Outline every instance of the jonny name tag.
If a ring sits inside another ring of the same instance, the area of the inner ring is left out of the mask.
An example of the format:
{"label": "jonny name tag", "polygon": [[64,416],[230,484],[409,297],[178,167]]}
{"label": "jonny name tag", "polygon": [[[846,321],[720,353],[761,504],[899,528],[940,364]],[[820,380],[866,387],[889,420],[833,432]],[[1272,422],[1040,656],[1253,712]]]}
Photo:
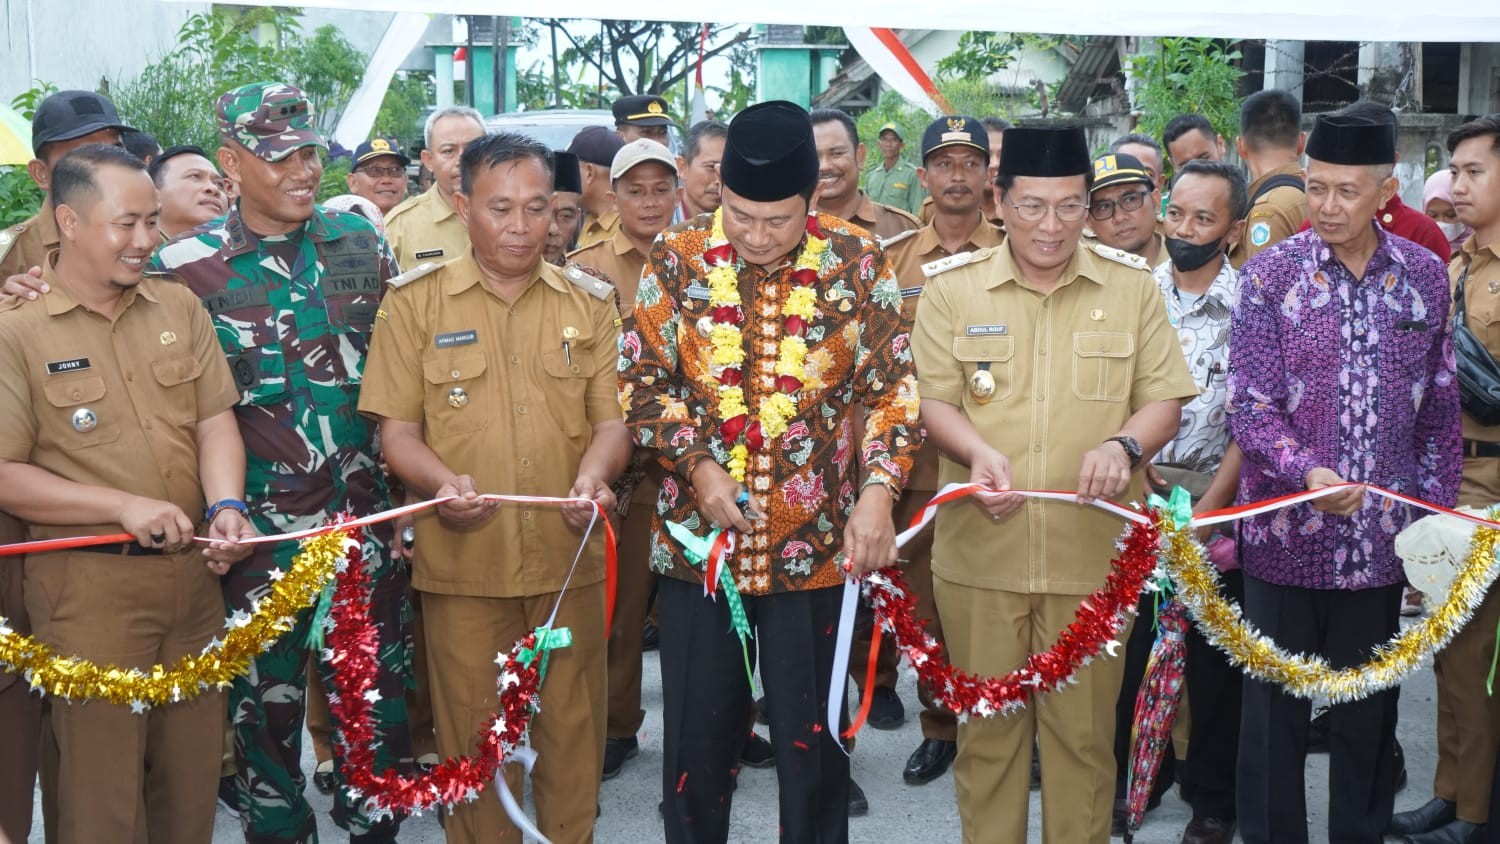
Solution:
{"label": "jonny name tag", "polygon": [[90,360],[86,357],[72,359],[47,362],[46,367],[48,374],[59,374],[68,372],[83,371],[91,368]]}
{"label": "jonny name tag", "polygon": [[468,345],[477,343],[477,330],[470,329],[462,331],[445,333],[436,335],[434,339],[436,348],[447,348]]}

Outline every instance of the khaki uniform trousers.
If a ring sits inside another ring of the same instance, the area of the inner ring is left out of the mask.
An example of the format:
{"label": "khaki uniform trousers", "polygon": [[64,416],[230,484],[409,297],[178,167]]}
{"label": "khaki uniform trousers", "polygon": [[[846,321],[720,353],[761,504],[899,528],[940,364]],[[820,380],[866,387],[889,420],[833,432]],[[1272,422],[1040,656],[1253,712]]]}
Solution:
{"label": "khaki uniform trousers", "polygon": [[[531,776],[539,831],[556,844],[592,842],[603,757],[606,698],[605,583],[569,587],[554,626],[571,628],[573,646],[552,652],[541,689],[541,709],[530,725],[530,743],[539,755]],[[557,597],[556,593],[516,598],[469,597],[423,592],[423,600],[438,752],[445,757],[474,753],[479,729],[496,708],[497,653],[508,654],[516,642],[547,620]],[[460,803],[445,824],[448,844],[521,843],[521,833],[510,824],[494,791],[487,787],[474,803]],[[506,778],[519,803],[521,796],[522,766],[506,765]]]}
{"label": "khaki uniform trousers", "polygon": [[[0,819],[0,841],[26,842],[31,827],[34,792],[36,786],[38,745],[43,707],[42,700],[19,675],[0,672]],[[31,634],[31,628],[23,601],[23,559],[19,557],[0,558],[0,614],[17,633]],[[0,513],[0,545],[25,539],[18,524]]]}
{"label": "khaki uniform trousers", "polygon": [[[1491,788],[1497,755],[1500,751],[1500,696],[1488,696],[1484,681],[1493,657],[1496,625],[1500,622],[1500,595],[1493,589],[1467,624],[1434,659],[1438,688],[1438,758],[1434,787],[1435,796],[1457,803],[1457,818],[1482,825],[1489,820]],[[1465,459],[1458,503],[1477,506],[1494,504],[1500,500],[1500,458],[1470,458]]]}
{"label": "khaki uniform trousers", "polygon": [[[1123,677],[1120,659],[1099,659],[1079,670],[1076,685],[1032,699],[1024,710],[1006,717],[971,718],[957,728],[958,753],[953,770],[964,844],[1016,844],[1026,841],[1032,744],[1034,734],[1039,741],[1042,764],[1043,839],[1050,844],[1104,844],[1109,841],[1116,766],[1113,751],[1115,703]],[[1030,653],[1047,649],[1073,619],[1083,596],[1016,593],[961,586],[934,575],[934,590],[953,664],[970,672],[992,677],[1017,669]]]}
{"label": "khaki uniform trousers", "polygon": [[636,737],[646,715],[641,705],[642,661],[642,634],[656,578],[649,565],[652,520],[660,487],[655,478],[647,474],[633,493],[626,517],[621,521],[618,548],[618,575],[615,607],[608,643],[608,700],[606,734],[610,738],[624,739]]}
{"label": "khaki uniform trousers", "polygon": [[[43,742],[44,768],[55,775],[57,830],[47,838],[60,844],[106,844],[110,842],[165,844],[201,844],[212,839],[221,740],[227,703],[221,692],[206,692],[190,701],[157,707],[144,714],[133,714],[129,706],[94,701],[86,705],[53,701],[46,717],[53,741]],[[37,637],[61,653],[76,653],[92,661],[144,669],[199,653],[223,628],[223,602],[218,581],[195,549],[180,554],[132,557],[81,551],[29,556],[25,579],[26,604]]]}

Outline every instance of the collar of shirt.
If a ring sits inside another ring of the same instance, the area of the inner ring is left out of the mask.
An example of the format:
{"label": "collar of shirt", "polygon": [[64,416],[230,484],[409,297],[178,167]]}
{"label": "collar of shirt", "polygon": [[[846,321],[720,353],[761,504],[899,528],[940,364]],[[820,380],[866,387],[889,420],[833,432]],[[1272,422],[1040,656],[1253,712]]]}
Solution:
{"label": "collar of shirt", "polygon": [[429,204],[429,212],[433,223],[441,222],[456,215],[456,211],[449,202],[444,200],[435,183],[422,198]]}
{"label": "collar of shirt", "polygon": [[[476,285],[482,285],[483,273],[471,250],[443,267],[443,293],[450,296],[457,295]],[[544,261],[538,261],[532,272],[531,279],[522,295],[529,291],[536,281],[540,280],[562,293],[568,292],[568,284],[556,275],[556,270]],[[550,267],[553,271],[547,272]]]}
{"label": "collar of shirt", "polygon": [[1303,169],[1299,163],[1294,162],[1275,169],[1266,173],[1252,182],[1248,187],[1248,193],[1253,196],[1258,188],[1268,180],[1274,176],[1281,175],[1287,175],[1302,176]]}
{"label": "collar of shirt", "polygon": [[[49,285],[50,289],[44,297],[47,312],[49,316],[58,316],[82,305],[71,294],[65,284],[61,283],[55,265],[59,254],[54,250],[49,255],[42,268],[42,280]],[[158,298],[144,285],[144,278],[142,282],[129,289],[123,294],[124,304],[121,313],[133,305],[138,294],[153,303],[158,303]]]}
{"label": "collar of shirt", "polygon": [[876,203],[861,189],[859,193],[860,200],[848,222],[856,223],[867,229],[873,229],[878,211]]}
{"label": "collar of shirt", "polygon": [[[1195,314],[1201,311],[1210,298],[1216,299],[1225,309],[1232,307],[1237,281],[1237,274],[1227,258],[1221,256],[1221,268],[1204,294],[1195,298],[1191,307],[1184,310],[1185,314]],[[1164,260],[1153,271],[1153,275],[1165,297],[1175,297],[1178,302],[1184,302],[1184,298],[1176,284],[1171,260]]]}
{"label": "collar of shirt", "polygon": [[[224,247],[225,254],[230,257],[257,251],[262,238],[245,226],[240,211],[240,201],[236,199],[225,218],[224,226],[227,237]],[[312,215],[304,225],[303,233],[316,242],[324,242],[338,238],[343,233],[334,226],[321,208],[315,204]]]}
{"label": "collar of shirt", "polygon": [[[623,227],[617,228],[611,238],[611,245],[615,255],[620,256],[630,255],[633,252],[638,255],[640,254],[623,230]],[[644,255],[640,257],[644,261]]]}
{"label": "collar of shirt", "polygon": [[[1080,278],[1102,285],[1104,275],[1100,270],[1099,262],[1105,259],[1095,257],[1090,250],[1084,247],[1080,242],[1064,268],[1060,280],[1047,295],[1054,293]],[[1015,263],[1011,248],[1011,242],[1008,238],[1002,245],[995,247],[995,267],[986,284],[986,289],[995,289],[1008,282],[1014,282],[1030,290],[1035,290],[1025,285],[1020,271]]]}
{"label": "collar of shirt", "polygon": [[[1364,278],[1372,278],[1393,265],[1404,270],[1406,266],[1405,256],[1393,241],[1391,236],[1373,218],[1369,224],[1377,236],[1377,245],[1366,266],[1362,278],[1354,278],[1356,284]],[[1324,242],[1313,228],[1299,236],[1307,238],[1307,245],[1312,251],[1316,264],[1316,269],[1330,271],[1330,275],[1344,275],[1353,277],[1352,273],[1335,254],[1331,246]]]}
{"label": "collar of shirt", "polygon": [[[983,218],[982,214],[976,211],[977,223],[968,236],[964,244],[958,251],[976,251],[983,248],[1000,245],[1002,241],[999,229]],[[929,223],[917,231],[913,238],[912,248],[918,255],[928,256],[940,251],[944,254],[951,254],[944,249],[933,223]]]}
{"label": "collar of shirt", "polygon": [[60,232],[57,226],[53,207],[49,199],[44,201],[35,219],[34,230],[41,239],[42,244],[50,250],[56,248],[61,242]]}

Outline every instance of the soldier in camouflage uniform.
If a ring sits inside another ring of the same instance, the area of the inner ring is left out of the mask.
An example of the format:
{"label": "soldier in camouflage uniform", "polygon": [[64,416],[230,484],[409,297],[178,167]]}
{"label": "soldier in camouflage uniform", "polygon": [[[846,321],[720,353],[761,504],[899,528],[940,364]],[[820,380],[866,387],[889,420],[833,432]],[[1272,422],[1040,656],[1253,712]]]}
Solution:
{"label": "soldier in camouflage uniform", "polygon": [[[285,84],[255,83],[227,92],[216,105],[224,142],[217,155],[226,174],[241,185],[241,197],[215,227],[178,238],[158,249],[152,268],[175,273],[198,294],[211,315],[241,395],[236,413],[247,447],[246,495],[255,527],[265,534],[316,527],[344,510],[361,516],[388,508],[389,496],[375,444],[375,428],[355,412],[368,339],[384,285],[397,270],[389,246],[363,217],[318,208],[314,201],[322,166],[318,149],[327,147],[313,125],[311,105],[300,91]],[[233,682],[230,698],[239,771],[236,790],[247,842],[316,842],[316,822],[302,794],[305,779],[300,762],[308,640],[313,611],[300,614],[295,628],[254,661],[250,674]],[[411,770],[411,756],[404,693],[410,675],[408,573],[390,559],[391,531],[382,526],[365,531],[364,559],[373,586],[371,611],[380,633],[376,769]],[[236,567],[224,583],[229,612],[246,613],[292,563],[297,545],[259,546],[256,554]],[[372,818],[340,788],[336,791],[334,819],[356,842],[394,841],[400,818]],[[333,668],[324,660],[321,675],[330,682]]]}

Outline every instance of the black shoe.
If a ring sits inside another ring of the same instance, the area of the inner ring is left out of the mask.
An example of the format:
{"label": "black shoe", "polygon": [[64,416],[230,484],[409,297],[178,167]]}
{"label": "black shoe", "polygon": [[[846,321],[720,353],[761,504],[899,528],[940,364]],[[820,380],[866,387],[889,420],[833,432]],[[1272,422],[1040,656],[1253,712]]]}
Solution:
{"label": "black shoe", "polygon": [[239,818],[241,813],[234,781],[234,776],[225,776],[220,778],[217,793],[217,804],[227,812],[231,817]]}
{"label": "black shoe", "polygon": [[1308,725],[1307,742],[1307,753],[1325,753],[1329,751],[1330,736],[1329,713],[1330,706],[1317,707]]}
{"label": "black shoe", "polygon": [[871,704],[866,723],[874,729],[887,730],[896,730],[905,723],[906,717],[903,703],[893,688],[876,687],[872,694]]}
{"label": "black shoe", "polygon": [[740,763],[745,766],[759,769],[771,767],[775,764],[774,752],[769,741],[752,731],[746,741],[740,752],[739,759]]}
{"label": "black shoe", "polygon": [[903,771],[903,780],[912,786],[925,784],[939,777],[947,771],[956,757],[956,742],[933,739],[924,739],[917,749],[910,756]]}
{"label": "black shoe", "polygon": [[319,764],[313,775],[313,782],[317,790],[324,795],[331,795],[335,787],[335,778],[331,762]]}
{"label": "black shoe", "polygon": [[398,844],[396,833],[391,831],[370,831],[360,834],[350,833],[349,844]]}
{"label": "black shoe", "polygon": [[1429,832],[1406,836],[1405,841],[1411,844],[1478,844],[1484,838],[1485,826],[1460,820],[1455,820],[1447,824]]}
{"label": "black shoe", "polygon": [[848,817],[860,817],[868,814],[869,806],[867,798],[862,789],[851,777],[849,781],[848,802]]}
{"label": "black shoe", "polygon": [[639,748],[638,739],[632,736],[628,738],[607,738],[605,743],[604,760],[602,771],[602,780],[608,780],[618,775],[624,765],[625,761],[638,755]]}
{"label": "black shoe", "polygon": [[659,627],[648,619],[643,622],[642,641],[641,651],[651,651],[658,650],[659,646]]}
{"label": "black shoe", "polygon": [[1396,835],[1407,835],[1423,833],[1442,827],[1456,820],[1456,803],[1438,798],[1434,798],[1419,808],[1397,813],[1393,816],[1387,829],[1387,834]]}
{"label": "black shoe", "polygon": [[1185,829],[1179,844],[1232,844],[1237,824],[1235,820],[1225,820],[1214,818],[1194,818]]}
{"label": "black shoe", "polygon": [[767,697],[763,696],[756,701],[757,711],[757,723],[764,726],[769,726],[769,710]]}

